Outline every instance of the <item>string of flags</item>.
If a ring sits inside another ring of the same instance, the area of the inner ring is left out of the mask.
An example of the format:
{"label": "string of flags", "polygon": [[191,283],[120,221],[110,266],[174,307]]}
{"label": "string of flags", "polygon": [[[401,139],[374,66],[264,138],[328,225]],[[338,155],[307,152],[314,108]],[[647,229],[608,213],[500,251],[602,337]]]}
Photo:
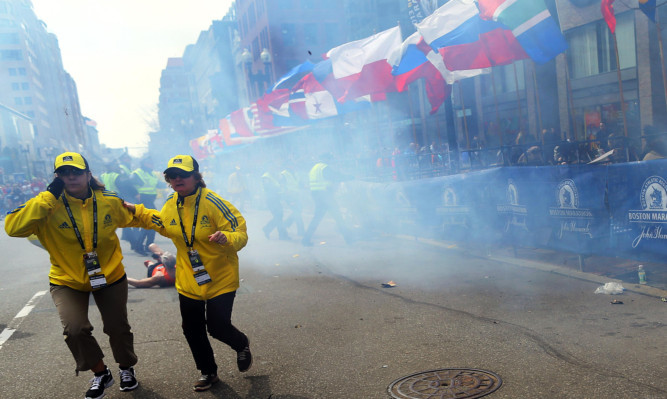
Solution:
{"label": "string of flags", "polygon": [[[542,0],[451,0],[415,24],[417,31],[403,41],[399,25],[365,38],[340,45],[328,51],[320,62],[314,64],[308,61],[294,67],[277,81],[265,94],[247,107],[233,112],[220,120],[218,129],[209,130],[205,135],[190,141],[195,157],[205,158],[252,142],[266,136],[290,132],[323,120],[370,107],[371,103],[385,100],[387,93],[404,92],[412,82],[423,79],[432,114],[436,112],[450,94],[450,85],[457,81],[489,72],[491,67],[529,58],[539,64],[547,62],[567,49],[567,43],[558,26]],[[640,0],[640,6],[653,3],[655,10],[655,0]]]}

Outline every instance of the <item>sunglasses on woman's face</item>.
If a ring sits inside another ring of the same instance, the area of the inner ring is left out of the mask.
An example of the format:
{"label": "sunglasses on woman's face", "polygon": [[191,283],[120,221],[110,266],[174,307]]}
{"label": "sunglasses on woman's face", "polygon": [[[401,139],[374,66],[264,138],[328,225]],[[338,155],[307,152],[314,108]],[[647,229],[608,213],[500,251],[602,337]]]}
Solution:
{"label": "sunglasses on woman's face", "polygon": [[55,171],[58,176],[69,176],[71,175],[76,176],[80,176],[84,174],[85,170],[80,169],[76,168],[61,168]]}
{"label": "sunglasses on woman's face", "polygon": [[183,179],[187,178],[193,175],[193,172],[177,171],[171,171],[166,173],[166,177],[169,179],[174,179],[178,177],[182,178]]}

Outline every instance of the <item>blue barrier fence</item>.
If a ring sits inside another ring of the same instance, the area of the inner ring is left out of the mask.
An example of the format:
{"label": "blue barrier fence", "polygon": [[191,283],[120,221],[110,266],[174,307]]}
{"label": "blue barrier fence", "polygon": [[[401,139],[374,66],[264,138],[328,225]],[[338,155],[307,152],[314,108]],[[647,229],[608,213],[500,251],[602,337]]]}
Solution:
{"label": "blue barrier fence", "polygon": [[667,160],[659,160],[608,165],[573,165],[530,167],[505,167],[426,179],[392,183],[348,183],[348,199],[353,199],[359,223],[383,230],[403,231],[410,234],[439,237],[447,240],[561,250],[586,255],[615,256],[640,260],[666,261],[667,257]]}

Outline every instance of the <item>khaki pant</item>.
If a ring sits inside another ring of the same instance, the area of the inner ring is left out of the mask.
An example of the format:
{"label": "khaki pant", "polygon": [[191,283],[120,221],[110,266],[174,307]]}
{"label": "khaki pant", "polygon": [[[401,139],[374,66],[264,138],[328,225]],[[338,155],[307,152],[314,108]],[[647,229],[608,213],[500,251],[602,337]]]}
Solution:
{"label": "khaki pant", "polygon": [[[60,316],[65,340],[76,362],[76,372],[90,370],[105,356],[92,334],[93,328],[88,317],[90,293],[75,290],[66,286],[51,286],[50,290],[52,298]],[[128,321],[127,312],[128,286],[127,279],[123,278],[122,280],[110,286],[92,293],[102,318],[104,333],[109,336],[109,341],[115,361],[122,367],[134,366],[138,361],[133,346],[133,335]]]}

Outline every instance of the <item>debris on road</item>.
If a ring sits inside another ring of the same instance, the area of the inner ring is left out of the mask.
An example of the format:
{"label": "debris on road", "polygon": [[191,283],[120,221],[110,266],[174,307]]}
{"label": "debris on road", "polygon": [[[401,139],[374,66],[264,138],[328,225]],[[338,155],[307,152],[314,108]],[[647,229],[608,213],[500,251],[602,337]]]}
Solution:
{"label": "debris on road", "polygon": [[613,300],[610,303],[614,305],[615,304],[623,304],[623,302],[619,300],[615,300],[617,299]]}
{"label": "debris on road", "polygon": [[392,281],[388,281],[388,282],[382,284],[382,287],[388,288],[395,287],[397,285],[396,283]]}

